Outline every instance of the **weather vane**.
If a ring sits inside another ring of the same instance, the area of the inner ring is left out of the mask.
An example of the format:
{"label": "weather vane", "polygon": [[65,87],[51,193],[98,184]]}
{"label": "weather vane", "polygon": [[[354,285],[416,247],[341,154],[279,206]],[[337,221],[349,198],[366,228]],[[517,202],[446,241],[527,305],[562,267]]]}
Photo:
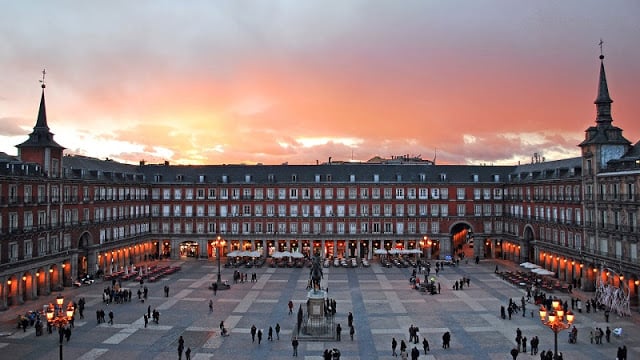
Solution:
{"label": "weather vane", "polygon": [[40,86],[43,88],[45,88],[45,81],[46,69],[43,69],[42,72],[42,78],[39,82],[43,85]]}
{"label": "weather vane", "polygon": [[602,58],[603,54],[603,43],[604,43],[602,39],[602,37],[599,42],[599,44],[601,55],[600,55]]}

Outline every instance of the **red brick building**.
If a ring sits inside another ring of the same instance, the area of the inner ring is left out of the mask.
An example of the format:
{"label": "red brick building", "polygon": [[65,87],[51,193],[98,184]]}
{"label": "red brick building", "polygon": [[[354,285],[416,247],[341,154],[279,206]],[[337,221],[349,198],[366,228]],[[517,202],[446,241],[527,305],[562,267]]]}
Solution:
{"label": "red brick building", "polygon": [[622,137],[622,130],[612,125],[611,106],[604,68],[601,64],[596,125],[587,129],[581,157],[548,162],[535,155],[530,164],[507,166],[443,165],[401,157],[360,164],[328,162],[316,165],[219,165],[187,166],[165,164],[127,164],[78,156],[63,156],[64,148],[55,142],[47,124],[44,87],[34,132],[18,148],[18,157],[0,154],[0,308],[27,301],[72,284],[72,280],[86,273],[111,273],[151,258],[215,258],[215,238],[224,238],[223,255],[233,251],[257,251],[265,258],[277,251],[316,253],[324,257],[376,259],[378,250],[412,250],[425,259],[445,259],[462,255],[535,263],[556,273],[557,279],[592,291],[598,279],[629,287],[633,305],[638,302],[638,198],[640,150]]}

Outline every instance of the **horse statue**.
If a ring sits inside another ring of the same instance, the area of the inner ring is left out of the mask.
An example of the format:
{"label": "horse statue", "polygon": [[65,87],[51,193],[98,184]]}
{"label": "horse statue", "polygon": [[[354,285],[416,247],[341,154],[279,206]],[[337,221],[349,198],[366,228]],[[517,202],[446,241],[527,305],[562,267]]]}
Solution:
{"label": "horse statue", "polygon": [[310,277],[312,281],[312,285],[314,292],[320,289],[320,283],[323,276],[322,266],[320,261],[320,257],[318,256],[314,256],[312,261],[312,265],[310,273]]}

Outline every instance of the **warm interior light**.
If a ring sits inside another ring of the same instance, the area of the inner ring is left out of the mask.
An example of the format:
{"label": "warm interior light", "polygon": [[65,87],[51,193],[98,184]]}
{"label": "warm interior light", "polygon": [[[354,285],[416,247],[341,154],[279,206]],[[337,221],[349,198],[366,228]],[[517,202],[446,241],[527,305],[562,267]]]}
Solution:
{"label": "warm interior light", "polygon": [[62,265],[63,270],[66,266],[66,264],[62,264]]}
{"label": "warm interior light", "polygon": [[640,280],[635,280],[635,282],[634,282],[636,286],[640,285]]}
{"label": "warm interior light", "polygon": [[580,264],[580,268],[583,268],[584,264]]}

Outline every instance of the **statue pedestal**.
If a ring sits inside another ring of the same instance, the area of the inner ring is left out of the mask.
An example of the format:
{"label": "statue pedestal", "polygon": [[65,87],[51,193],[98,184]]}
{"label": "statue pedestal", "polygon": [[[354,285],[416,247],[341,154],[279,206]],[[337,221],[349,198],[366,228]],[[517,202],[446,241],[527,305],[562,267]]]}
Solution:
{"label": "statue pedestal", "polygon": [[332,318],[325,317],[325,298],[326,292],[323,290],[309,290],[307,297],[307,318],[304,327],[303,333],[308,337],[314,337],[319,340],[325,339],[329,339],[333,337],[333,325]]}
{"label": "statue pedestal", "polygon": [[323,290],[309,290],[307,298],[308,298],[307,303],[307,313],[309,318],[324,317],[325,313],[325,296],[326,292]]}

